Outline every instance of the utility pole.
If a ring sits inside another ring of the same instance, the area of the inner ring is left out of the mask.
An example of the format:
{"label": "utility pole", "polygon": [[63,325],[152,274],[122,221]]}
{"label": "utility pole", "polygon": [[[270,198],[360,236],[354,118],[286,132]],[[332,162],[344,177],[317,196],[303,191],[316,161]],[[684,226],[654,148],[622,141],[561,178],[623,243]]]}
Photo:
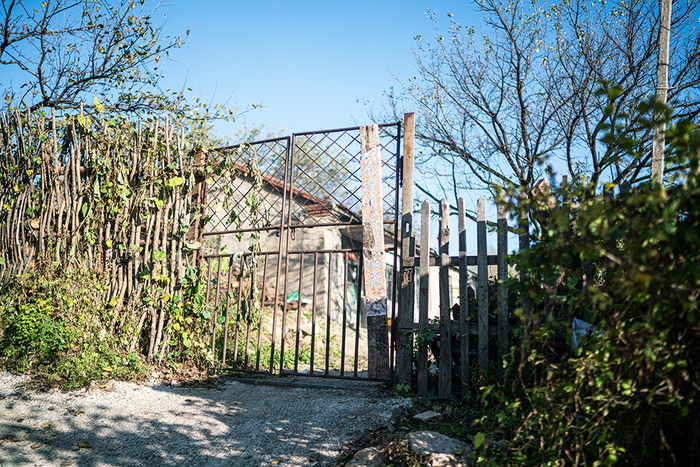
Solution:
{"label": "utility pole", "polygon": [[[670,33],[672,6],[672,0],[661,0],[660,24],[659,39],[659,50],[657,70],[657,77],[656,102],[665,105],[667,101],[669,57],[670,41]],[[664,113],[662,109],[655,110],[652,153],[651,180],[655,180],[659,183],[663,183],[664,161],[665,135],[666,125],[664,121]]]}

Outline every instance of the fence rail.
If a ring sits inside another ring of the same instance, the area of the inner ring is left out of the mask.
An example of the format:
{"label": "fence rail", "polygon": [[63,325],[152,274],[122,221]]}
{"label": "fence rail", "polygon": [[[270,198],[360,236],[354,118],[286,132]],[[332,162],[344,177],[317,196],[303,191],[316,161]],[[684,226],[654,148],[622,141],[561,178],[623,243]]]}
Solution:
{"label": "fence rail", "polygon": [[[438,397],[445,398],[451,393],[456,394],[464,393],[471,385],[473,368],[480,374],[503,371],[502,359],[509,346],[507,274],[507,224],[504,207],[498,205],[497,224],[497,255],[489,255],[487,241],[486,201],[482,196],[477,202],[476,245],[477,255],[467,255],[468,242],[464,201],[461,197],[458,202],[458,256],[450,256],[450,231],[449,227],[450,209],[446,199],[441,201],[439,209],[438,250],[436,255],[430,255],[430,204],[426,201],[422,204],[419,254],[415,253],[415,241],[411,235],[412,227],[404,214],[402,260],[402,275],[398,321],[396,383],[416,386],[418,394],[428,394],[428,349],[435,355],[438,368]],[[429,323],[430,267],[439,267],[439,320]],[[459,295],[457,304],[451,303],[449,281],[450,275],[459,277]],[[475,292],[470,294],[468,266],[476,266]],[[490,294],[488,269],[490,265],[497,267],[495,286]],[[413,301],[417,281],[419,288],[417,310]],[[416,267],[419,275],[416,281]],[[415,364],[415,376],[412,370]]]}

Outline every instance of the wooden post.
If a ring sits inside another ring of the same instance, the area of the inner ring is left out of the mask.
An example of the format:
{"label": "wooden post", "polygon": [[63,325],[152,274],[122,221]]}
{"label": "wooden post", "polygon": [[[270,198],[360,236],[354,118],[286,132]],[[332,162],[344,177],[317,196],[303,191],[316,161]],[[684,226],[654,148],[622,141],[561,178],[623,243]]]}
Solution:
{"label": "wooden post", "polygon": [[460,315],[459,313],[460,351],[461,395],[464,396],[469,388],[470,377],[469,372],[470,367],[469,356],[469,342],[470,338],[469,331],[468,275],[467,261],[467,246],[466,223],[464,199],[459,197],[458,205],[459,252],[459,293]]}
{"label": "wooden post", "polygon": [[[427,330],[428,318],[429,294],[429,276],[430,242],[430,207],[428,201],[423,201],[421,208],[421,240],[420,244],[419,283],[419,332],[423,332]],[[428,373],[427,358],[428,346],[424,340],[418,347],[417,370],[417,376],[418,394],[423,395],[428,394]]]}
{"label": "wooden post", "polygon": [[447,200],[443,198],[440,203],[439,217],[439,257],[440,261],[439,284],[440,308],[440,349],[439,368],[438,397],[445,400],[451,392],[452,386],[452,382],[451,375],[452,371],[451,328],[451,314],[449,280],[449,268],[450,264],[449,249],[449,206]]}
{"label": "wooden post", "polygon": [[497,224],[497,257],[498,279],[498,332],[499,354],[499,374],[504,377],[505,371],[503,359],[507,354],[509,345],[508,328],[509,315],[508,304],[508,291],[506,286],[506,282],[508,275],[506,257],[508,249],[507,244],[507,222],[504,205],[498,205]]}
{"label": "wooden post", "polygon": [[[670,33],[672,10],[672,0],[662,0],[660,15],[659,48],[657,71],[657,83],[655,99],[657,103],[665,105],[667,101],[668,79],[670,40]],[[664,165],[665,135],[666,126],[663,110],[655,110],[654,115],[654,122],[652,150],[651,180],[659,183],[663,183]]]}
{"label": "wooden post", "polygon": [[486,200],[481,196],[477,201],[477,276],[478,324],[478,352],[479,370],[483,372],[487,372],[488,364],[489,314],[488,273],[487,254],[486,231]]}
{"label": "wooden post", "polygon": [[415,271],[413,261],[415,253],[415,243],[413,237],[413,216],[414,152],[415,120],[413,112],[404,115],[404,150],[402,166],[403,174],[402,209],[401,235],[402,239],[401,249],[402,261],[398,316],[396,347],[396,384],[405,384],[410,385],[412,368],[412,328],[414,317]]}
{"label": "wooden post", "polygon": [[365,293],[368,327],[368,377],[375,379],[388,379],[390,366],[387,315],[387,287],[385,274],[382,183],[381,173],[382,161],[380,152],[379,127],[375,125],[361,127],[362,214],[363,224],[363,249]]}

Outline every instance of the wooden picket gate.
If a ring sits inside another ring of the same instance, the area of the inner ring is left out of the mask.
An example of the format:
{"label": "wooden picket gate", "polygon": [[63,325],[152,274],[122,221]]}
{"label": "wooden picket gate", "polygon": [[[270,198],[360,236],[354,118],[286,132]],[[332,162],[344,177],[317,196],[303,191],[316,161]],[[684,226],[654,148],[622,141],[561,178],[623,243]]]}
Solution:
{"label": "wooden picket gate", "polygon": [[[497,255],[489,255],[487,245],[486,201],[482,196],[477,203],[477,223],[476,230],[477,256],[467,256],[467,232],[464,199],[458,201],[459,256],[449,256],[449,205],[444,198],[439,206],[439,248],[437,256],[430,256],[430,207],[427,201],[422,204],[419,251],[416,255],[415,239],[412,235],[411,211],[404,211],[402,227],[402,263],[397,330],[395,384],[417,389],[418,394],[427,394],[429,377],[428,358],[429,347],[436,358],[438,369],[438,398],[447,398],[450,394],[463,395],[470,385],[473,376],[482,376],[490,372],[503,373],[502,359],[509,346],[507,274],[507,223],[504,207],[498,206],[497,223]],[[439,320],[429,323],[429,271],[431,266],[439,268]],[[449,281],[450,271],[457,269],[459,278],[459,298],[456,304],[451,303]],[[468,266],[477,266],[475,300],[470,300]],[[488,265],[497,265],[496,283],[493,298],[489,296]],[[414,303],[416,281],[419,285],[418,308]],[[496,300],[496,307],[489,306],[491,300]],[[478,375],[472,375],[474,369]]]}

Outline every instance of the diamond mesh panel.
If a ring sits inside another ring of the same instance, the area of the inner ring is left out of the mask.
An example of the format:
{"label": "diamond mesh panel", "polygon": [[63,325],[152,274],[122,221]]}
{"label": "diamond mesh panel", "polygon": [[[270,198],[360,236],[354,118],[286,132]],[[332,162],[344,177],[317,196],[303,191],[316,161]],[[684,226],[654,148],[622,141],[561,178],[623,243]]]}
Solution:
{"label": "diamond mesh panel", "polygon": [[[294,134],[293,141],[292,210],[290,224],[298,226],[313,226],[340,223],[361,223],[362,200],[361,169],[360,164],[361,156],[360,127],[356,128],[300,134]],[[383,165],[382,169],[384,209],[384,222],[394,222],[396,215],[396,170],[398,124],[380,126],[380,140]]]}
{"label": "diamond mesh panel", "polygon": [[[217,157],[221,162],[208,182],[206,212],[210,219],[205,228],[205,233],[211,233],[271,227],[278,227],[282,224],[284,206],[282,205],[286,164],[289,141],[289,137],[241,145],[228,149],[217,150],[216,154],[209,157]],[[257,183],[263,189],[255,189]]]}

